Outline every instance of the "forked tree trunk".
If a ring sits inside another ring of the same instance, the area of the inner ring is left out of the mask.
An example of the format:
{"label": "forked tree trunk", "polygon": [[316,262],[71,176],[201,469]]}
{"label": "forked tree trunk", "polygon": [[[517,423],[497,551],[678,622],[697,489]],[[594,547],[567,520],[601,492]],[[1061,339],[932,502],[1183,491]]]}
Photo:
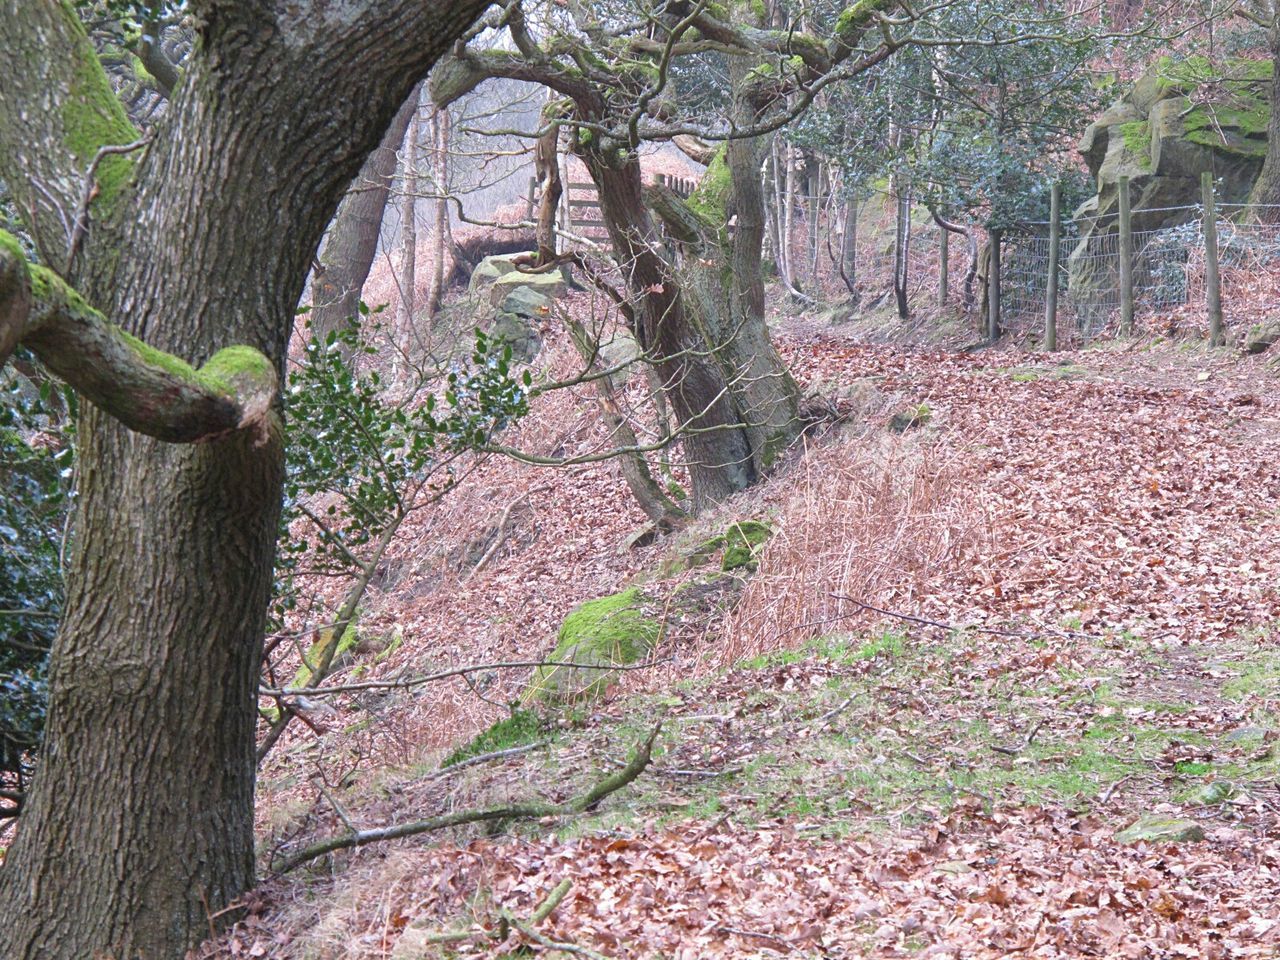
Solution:
{"label": "forked tree trunk", "polygon": [[616,168],[588,149],[580,154],[597,187],[603,222],[607,226],[615,257],[632,297],[636,340],[653,359],[676,420],[684,432],[680,445],[690,473],[695,508],[702,508],[749,486],[756,478],[748,439],[719,365],[708,354],[708,334],[672,266],[660,253],[662,243],[643,197],[640,166],[635,160]]}
{"label": "forked tree trunk", "polygon": [[[53,651],[48,728],[39,768],[0,876],[0,955],[7,960],[176,960],[208,931],[210,920],[253,884],[254,720],[261,648],[281,499],[282,451],[278,429],[259,437],[246,430],[197,446],[167,444],[131,432],[99,411],[87,409],[79,431],[79,488],[65,614]],[[197,363],[231,343],[257,347],[282,369],[294,311],[314,251],[347,186],[416,82],[486,4],[460,0],[446,5],[388,1],[353,17],[336,17],[327,5],[208,5],[199,40],[159,136],[136,162],[136,190],[114,175],[95,201],[90,230],[69,274],[89,301],[151,345]],[[30,67],[8,77],[0,105],[0,176],[21,195],[35,182],[79,184],[99,143],[126,143],[134,134],[111,104],[107,80],[69,6],[47,0],[0,0],[0,58]],[[52,247],[59,227],[45,220],[33,228]],[[67,130],[77,116],[90,118],[82,129]]]}

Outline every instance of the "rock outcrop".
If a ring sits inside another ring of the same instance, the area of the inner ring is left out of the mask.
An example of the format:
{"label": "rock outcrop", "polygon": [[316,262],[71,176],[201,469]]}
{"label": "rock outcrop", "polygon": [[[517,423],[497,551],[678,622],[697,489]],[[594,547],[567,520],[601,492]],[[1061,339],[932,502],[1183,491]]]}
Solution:
{"label": "rock outcrop", "polygon": [[519,362],[529,363],[536,357],[542,346],[541,327],[543,320],[550,315],[553,300],[566,292],[566,281],[560,269],[534,273],[520,270],[515,261],[519,258],[532,258],[533,254],[528,252],[487,257],[474,270],[470,280],[468,300],[477,324],[497,342],[512,348],[513,358]]}
{"label": "rock outcrop", "polygon": [[[1201,202],[1200,175],[1211,170],[1218,180],[1219,203],[1245,203],[1266,155],[1272,66],[1269,61],[1235,60],[1215,69],[1203,56],[1177,61],[1165,56],[1129,92],[1088,127],[1078,147],[1097,183],[1097,192],[1074,213],[1080,225],[1080,239],[1070,256],[1068,268],[1071,292],[1077,304],[1114,299],[1117,282],[1116,238],[1118,231],[1119,181],[1129,177],[1134,231],[1150,231],[1191,222],[1197,214],[1188,208]],[[1144,268],[1140,255],[1135,267],[1140,283]]]}

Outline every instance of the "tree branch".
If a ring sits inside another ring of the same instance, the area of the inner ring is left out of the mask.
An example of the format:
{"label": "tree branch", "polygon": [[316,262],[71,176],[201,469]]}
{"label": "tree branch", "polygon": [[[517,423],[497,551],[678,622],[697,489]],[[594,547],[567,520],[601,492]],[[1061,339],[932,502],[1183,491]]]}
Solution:
{"label": "tree branch", "polygon": [[312,843],[292,854],[278,858],[270,867],[273,874],[286,873],[309,861],[339,850],[356,848],[383,841],[404,838],[466,824],[504,820],[523,820],[570,816],[590,810],[608,796],[635,781],[651,762],[653,745],[663,723],[659,721],[622,770],[603,779],[586,792],[567,802],[558,804],[531,802],[501,807],[464,811],[385,827],[353,831]]}
{"label": "tree branch", "polygon": [[263,354],[249,346],[232,346],[219,351],[197,370],[176,356],[154,349],[112,324],[51,270],[27,262],[14,236],[0,230],[0,366],[19,342],[32,350],[47,367],[90,401],[131,429],[167,442],[186,443],[209,441],[236,430],[254,427],[263,429],[278,387],[275,368]]}

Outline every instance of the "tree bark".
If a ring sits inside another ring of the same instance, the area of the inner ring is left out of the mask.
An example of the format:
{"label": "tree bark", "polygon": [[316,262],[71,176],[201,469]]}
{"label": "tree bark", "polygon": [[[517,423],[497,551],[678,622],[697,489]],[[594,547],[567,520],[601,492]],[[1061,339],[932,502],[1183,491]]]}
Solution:
{"label": "tree bark", "polygon": [[1280,223],[1280,105],[1280,68],[1280,11],[1275,10],[1273,3],[1268,31],[1269,49],[1274,69],[1272,81],[1271,102],[1273,106],[1268,122],[1267,150],[1262,169],[1251,193],[1249,204],[1251,214],[1264,223]]}
{"label": "tree bark", "polygon": [[381,227],[396,167],[397,151],[404,139],[417,106],[419,92],[416,87],[396,114],[378,146],[369,156],[341,203],[329,229],[312,283],[312,309],[310,320],[312,333],[322,338],[359,315],[359,301],[378,249]]}
{"label": "tree bark", "polygon": [[449,164],[450,114],[447,107],[435,109],[432,127],[433,139],[433,177],[436,196],[433,202],[433,224],[431,258],[432,271],[425,311],[428,320],[434,319],[442,304],[445,285],[445,250],[449,235],[449,214],[446,195],[449,183]]}
{"label": "tree bark", "polygon": [[399,364],[411,354],[416,302],[417,218],[417,198],[418,188],[417,165],[418,161],[417,148],[418,137],[417,104],[415,104],[403,141],[402,164],[401,230],[398,286],[399,300],[396,322],[400,355],[394,367],[398,370]]}
{"label": "tree bark", "polygon": [[[100,956],[176,960],[209,930],[209,920],[253,884],[254,723],[259,662],[281,499],[283,458],[279,431],[241,431],[202,445],[176,445],[137,434],[92,406],[79,425],[79,489],[64,618],[52,654],[48,724],[41,761],[0,876],[0,955],[9,960],[60,960]],[[85,240],[65,278],[127,334],[195,368],[234,343],[257,349],[282,373],[294,312],[315,247],[349,182],[429,66],[487,5],[479,0],[427,5],[409,1],[366,4],[359,17],[326,5],[189,4],[201,36],[161,130],[145,153],[110,157],[97,166]],[[50,0],[0,0],[0,59],[25,66],[9,76],[0,103],[0,176],[21,198],[34,200],[42,186],[71,213],[98,147],[135,138],[70,7]],[[65,228],[49,202],[22,203],[43,250],[64,254]]]}

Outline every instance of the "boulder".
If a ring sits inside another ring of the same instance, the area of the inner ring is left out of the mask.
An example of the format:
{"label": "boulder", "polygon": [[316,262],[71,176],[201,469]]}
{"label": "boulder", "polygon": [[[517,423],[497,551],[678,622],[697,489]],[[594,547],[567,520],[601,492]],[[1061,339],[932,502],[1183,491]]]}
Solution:
{"label": "boulder", "polygon": [[561,625],[555,649],[547,656],[546,660],[583,665],[579,667],[548,666],[538,668],[522,699],[525,704],[535,701],[567,701],[599,697],[617,675],[612,667],[634,663],[646,657],[657,643],[662,633],[661,624],[649,615],[646,599],[635,587],[622,592],[583,603],[570,612]]}
{"label": "boulder", "polygon": [[1128,844],[1140,842],[1167,843],[1196,842],[1205,839],[1204,830],[1198,822],[1189,819],[1154,816],[1144,816],[1136,820],[1124,829],[1116,833],[1114,839],[1118,842]]}
{"label": "boulder", "polygon": [[[1163,56],[1125,95],[1089,126],[1077,146],[1096,182],[1096,193],[1073,214],[1080,225],[1080,238],[1067,263],[1071,296],[1087,318],[1091,303],[1108,310],[1118,282],[1118,261],[1115,257],[1120,178],[1129,177],[1134,231],[1151,231],[1191,222],[1198,216],[1193,207],[1201,202],[1200,174],[1211,169],[1219,180],[1219,202],[1245,203],[1259,172],[1266,152],[1272,66],[1270,61],[1236,59],[1215,71],[1204,57],[1189,57],[1182,61]],[[1135,264],[1135,281],[1145,284],[1147,267],[1140,256]]]}
{"label": "boulder", "polygon": [[755,520],[747,520],[731,524],[724,533],[725,546],[721,566],[722,572],[730,572],[742,569],[751,572],[757,568],[759,556],[765,543],[775,532],[767,523]]}
{"label": "boulder", "polygon": [[554,299],[563,295],[567,288],[565,279],[559,268],[545,273],[531,273],[514,270],[494,279],[489,287],[488,302],[495,306],[501,305],[503,301],[521,288],[529,289],[549,299]]}
{"label": "boulder", "polygon": [[488,326],[488,335],[498,348],[509,346],[512,351],[512,359],[520,363],[531,363],[542,349],[542,339],[540,330],[536,323],[525,317],[514,313],[498,312]]}
{"label": "boulder", "polygon": [[1246,335],[1242,348],[1246,354],[1259,354],[1267,351],[1280,340],[1280,320],[1272,320],[1253,325]]}
{"label": "boulder", "polygon": [[472,272],[469,282],[468,292],[473,296],[477,296],[483,291],[487,290],[495,281],[517,270],[513,260],[518,257],[529,257],[535,254],[527,252],[494,255],[484,258]]}
{"label": "boulder", "polygon": [[527,285],[522,284],[510,291],[498,305],[499,311],[530,319],[537,319],[547,316],[551,311],[552,299],[545,294]]}

